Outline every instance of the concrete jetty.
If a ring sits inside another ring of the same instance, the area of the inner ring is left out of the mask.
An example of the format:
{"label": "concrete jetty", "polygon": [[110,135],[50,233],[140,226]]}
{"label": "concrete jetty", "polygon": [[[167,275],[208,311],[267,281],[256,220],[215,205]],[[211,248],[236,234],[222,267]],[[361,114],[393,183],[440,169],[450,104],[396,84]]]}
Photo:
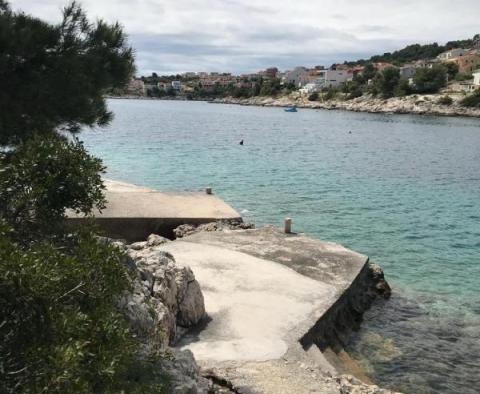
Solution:
{"label": "concrete jetty", "polygon": [[191,350],[202,367],[229,379],[236,387],[246,389],[238,392],[281,393],[310,393],[335,392],[325,379],[328,374],[351,373],[352,369],[344,370],[346,360],[339,360],[340,349],[333,349],[344,332],[335,325],[346,326],[368,307],[371,300],[366,296],[374,284],[371,278],[368,257],[349,250],[337,244],[312,239],[302,235],[286,234],[279,229],[269,226],[260,229],[246,230],[203,231],[163,245],[162,250],[170,252],[178,263],[188,265],[192,268],[204,294],[206,309],[210,319],[204,327],[186,336],[179,346]]}
{"label": "concrete jetty", "polygon": [[[170,193],[159,192],[148,188],[111,180],[105,180],[107,207],[101,212],[95,212],[95,221],[110,237],[125,239],[129,241],[145,240],[148,235],[153,233],[171,237],[173,229],[182,224],[198,224],[207,223],[219,220],[240,220],[241,216],[230,206],[214,194],[196,192]],[[68,213],[68,220],[75,224],[81,223],[84,219],[74,213]]]}

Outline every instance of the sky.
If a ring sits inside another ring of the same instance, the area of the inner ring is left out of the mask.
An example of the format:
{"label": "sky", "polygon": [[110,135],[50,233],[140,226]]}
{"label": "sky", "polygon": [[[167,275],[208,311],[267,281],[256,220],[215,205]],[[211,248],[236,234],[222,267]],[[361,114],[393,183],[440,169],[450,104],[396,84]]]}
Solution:
{"label": "sky", "polygon": [[[118,21],[123,25],[135,50],[138,75],[146,75],[155,72],[162,74],[207,71],[242,73],[254,72],[273,65],[284,71],[300,65],[309,67],[317,65],[329,66],[333,63],[364,58],[403,48],[406,44],[435,42],[444,43],[450,40],[470,38],[480,31],[480,0],[234,0],[84,0],[80,2],[92,20],[100,18],[111,22]],[[20,10],[53,22],[58,22],[66,0],[10,0],[13,10]]]}

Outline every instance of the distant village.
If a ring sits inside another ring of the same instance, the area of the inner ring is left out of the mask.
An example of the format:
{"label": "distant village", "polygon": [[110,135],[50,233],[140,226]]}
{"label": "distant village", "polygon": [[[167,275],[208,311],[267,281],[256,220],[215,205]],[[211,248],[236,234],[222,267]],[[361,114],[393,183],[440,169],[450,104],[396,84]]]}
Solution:
{"label": "distant village", "polygon": [[154,73],[150,76],[132,79],[126,93],[130,95],[158,97],[175,95],[193,98],[227,94],[236,96],[261,95],[274,95],[280,92],[296,91],[306,95],[310,95],[332,89],[341,89],[355,82],[361,81],[366,85],[371,84],[376,73],[391,68],[398,70],[398,75],[405,85],[413,86],[415,82],[415,76],[420,70],[431,69],[444,64],[446,69],[455,71],[445,74],[445,84],[456,91],[473,92],[480,88],[480,36],[476,35],[470,48],[453,48],[443,52],[432,58],[420,59],[399,65],[387,62],[370,62],[362,64],[335,64],[328,68],[321,66],[310,68],[299,66],[287,71],[280,71],[276,66],[251,74],[234,75],[230,73],[206,72],[187,72],[180,75],[160,76]]}

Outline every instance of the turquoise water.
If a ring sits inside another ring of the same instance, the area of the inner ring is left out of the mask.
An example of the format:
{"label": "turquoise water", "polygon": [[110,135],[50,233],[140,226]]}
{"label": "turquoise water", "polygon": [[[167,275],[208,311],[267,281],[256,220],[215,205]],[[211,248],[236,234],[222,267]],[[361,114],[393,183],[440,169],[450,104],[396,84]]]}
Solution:
{"label": "turquoise water", "polygon": [[[283,109],[210,104],[199,102],[112,100],[108,103],[116,118],[108,129],[83,132],[81,136],[90,151],[103,159],[108,168],[108,177],[166,190],[200,190],[209,185],[248,219],[259,225],[265,223],[280,224],[285,216],[293,217],[295,231],[337,242],[368,255],[383,267],[395,293],[390,301],[377,303],[366,316],[362,329],[354,337],[348,349],[378,383],[412,393],[478,393],[480,387],[480,120],[472,119],[366,114],[337,111],[300,110],[296,114],[285,113]],[[242,139],[246,142],[242,148],[237,142]]]}

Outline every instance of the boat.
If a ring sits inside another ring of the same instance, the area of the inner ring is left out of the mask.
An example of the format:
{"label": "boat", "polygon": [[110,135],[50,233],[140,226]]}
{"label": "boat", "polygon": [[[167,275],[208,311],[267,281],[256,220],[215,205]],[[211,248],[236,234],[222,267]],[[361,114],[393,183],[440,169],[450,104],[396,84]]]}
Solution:
{"label": "boat", "polygon": [[288,107],[283,110],[286,112],[297,112],[297,108],[294,106],[290,106],[292,107]]}

